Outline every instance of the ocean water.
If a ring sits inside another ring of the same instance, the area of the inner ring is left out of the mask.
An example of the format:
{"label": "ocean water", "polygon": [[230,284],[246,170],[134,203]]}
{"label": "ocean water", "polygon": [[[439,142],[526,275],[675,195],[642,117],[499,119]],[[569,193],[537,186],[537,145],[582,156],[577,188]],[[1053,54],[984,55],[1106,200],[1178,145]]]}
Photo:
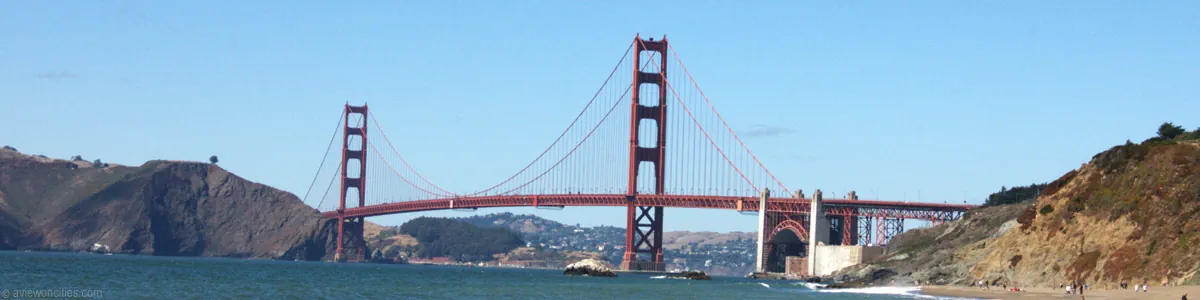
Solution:
{"label": "ocean water", "polygon": [[772,280],[755,280],[733,277],[716,277],[711,281],[663,279],[651,274],[622,273],[616,278],[564,276],[561,271],[545,270],[415,265],[390,265],[178,257],[165,257],[0,251],[0,296],[39,298],[47,296],[122,299],[223,299],[227,298],[278,299],[630,299],[939,299],[917,294],[913,288],[874,288],[845,291],[811,290],[802,283]]}

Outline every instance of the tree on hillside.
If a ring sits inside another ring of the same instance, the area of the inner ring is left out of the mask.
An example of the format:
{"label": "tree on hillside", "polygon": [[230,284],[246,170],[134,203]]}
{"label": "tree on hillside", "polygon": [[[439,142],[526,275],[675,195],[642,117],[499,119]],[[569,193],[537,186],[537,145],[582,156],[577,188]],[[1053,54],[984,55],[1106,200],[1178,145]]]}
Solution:
{"label": "tree on hillside", "polygon": [[71,158],[72,161],[85,161],[80,155],[76,155]]}
{"label": "tree on hillside", "polygon": [[1180,126],[1175,125],[1170,122],[1165,122],[1159,127],[1158,132],[1158,136],[1165,139],[1173,139],[1186,131]]}
{"label": "tree on hillside", "polygon": [[93,166],[99,168],[99,167],[103,167],[105,166],[103,162],[99,159],[97,159],[93,161]]}
{"label": "tree on hillside", "polygon": [[11,146],[7,146],[7,145],[2,148],[10,151],[19,152],[17,149]]}
{"label": "tree on hillside", "polygon": [[215,155],[214,155],[209,158],[210,163],[214,164],[218,163],[218,157]]}
{"label": "tree on hillside", "polygon": [[1036,199],[1047,185],[1045,182],[1041,184],[1032,184],[1028,186],[1021,186],[1010,188],[1003,186],[999,192],[989,195],[985,202],[984,206],[991,206],[1017,203]]}

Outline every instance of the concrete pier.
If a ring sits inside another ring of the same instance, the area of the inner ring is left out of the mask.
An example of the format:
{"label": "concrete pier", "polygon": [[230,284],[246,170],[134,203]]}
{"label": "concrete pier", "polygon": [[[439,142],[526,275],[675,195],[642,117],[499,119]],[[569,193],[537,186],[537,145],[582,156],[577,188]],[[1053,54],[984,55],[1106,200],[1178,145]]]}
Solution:
{"label": "concrete pier", "polygon": [[823,196],[821,190],[817,189],[814,193],[810,203],[809,221],[810,220],[808,235],[809,234],[807,253],[809,261],[807,265],[808,274],[817,274],[816,269],[818,258],[816,246],[821,245],[825,245],[828,243],[829,231],[829,226],[828,221],[824,218],[823,207]]}
{"label": "concrete pier", "polygon": [[759,203],[757,249],[756,263],[755,272],[764,272],[764,260],[765,262],[764,246],[767,241],[765,241],[765,231],[770,230],[766,228],[766,214],[767,200],[770,194],[769,189],[764,188],[761,194]]}

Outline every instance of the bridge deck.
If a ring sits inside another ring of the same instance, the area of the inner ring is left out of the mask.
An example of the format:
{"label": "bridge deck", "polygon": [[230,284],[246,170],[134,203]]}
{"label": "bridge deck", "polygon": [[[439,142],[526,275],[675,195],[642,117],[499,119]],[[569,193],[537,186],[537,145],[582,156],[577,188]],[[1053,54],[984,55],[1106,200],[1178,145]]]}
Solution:
{"label": "bridge deck", "polygon": [[[627,205],[629,196],[621,194],[553,194],[549,195],[522,195],[459,197],[397,202],[345,209],[343,217],[365,217],[392,214],[439,210],[499,207],[574,206],[599,206],[622,207]],[[974,207],[974,205],[945,204],[910,202],[828,199],[824,201],[826,215],[835,215],[873,216],[938,221],[948,221],[958,214]],[[759,211],[759,201],[757,197],[709,196],[695,195],[669,195],[642,194],[636,196],[638,206],[656,206],[682,208],[724,209],[742,211]],[[799,213],[803,214],[809,212],[809,200],[792,198],[770,198],[767,204],[767,212]],[[338,211],[329,211],[321,213],[326,217],[338,217]]]}

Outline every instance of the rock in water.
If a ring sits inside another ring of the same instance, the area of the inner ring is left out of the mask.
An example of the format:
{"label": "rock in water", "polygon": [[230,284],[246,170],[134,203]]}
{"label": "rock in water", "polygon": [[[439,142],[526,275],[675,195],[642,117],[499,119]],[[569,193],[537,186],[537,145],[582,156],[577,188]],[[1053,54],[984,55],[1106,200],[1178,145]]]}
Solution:
{"label": "rock in water", "polygon": [[611,266],[606,262],[589,258],[571,264],[566,267],[564,271],[565,276],[566,275],[599,276],[600,277],[617,277],[616,273],[612,271]]}
{"label": "rock in water", "polygon": [[686,279],[695,280],[711,280],[711,277],[705,273],[701,271],[685,271],[678,274],[668,276],[668,278]]}

